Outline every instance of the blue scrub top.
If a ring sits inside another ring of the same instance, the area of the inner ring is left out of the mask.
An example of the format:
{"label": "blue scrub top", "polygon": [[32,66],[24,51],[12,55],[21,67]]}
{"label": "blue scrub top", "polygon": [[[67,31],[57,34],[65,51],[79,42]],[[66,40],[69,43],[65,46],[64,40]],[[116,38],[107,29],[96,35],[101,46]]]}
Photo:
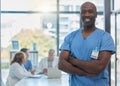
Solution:
{"label": "blue scrub top", "polygon": [[[82,33],[82,29],[79,29],[75,31],[66,36],[63,43],[60,48],[60,50],[69,50],[71,52],[71,56],[76,57],[78,59],[87,61],[94,60],[96,59],[91,58],[92,51],[96,49],[96,48],[100,51],[107,50],[112,51],[112,54],[116,53],[115,52],[115,48],[113,40],[110,34],[104,31],[105,30],[97,29],[85,39],[83,38]],[[97,76],[92,77],[88,76],[86,76],[74,75],[70,74],[69,81],[70,86],[109,86],[108,67],[108,65],[103,72],[102,72]]]}
{"label": "blue scrub top", "polygon": [[32,64],[30,60],[28,58],[26,61],[26,64],[24,64],[25,69],[28,71],[31,69],[32,69]]}

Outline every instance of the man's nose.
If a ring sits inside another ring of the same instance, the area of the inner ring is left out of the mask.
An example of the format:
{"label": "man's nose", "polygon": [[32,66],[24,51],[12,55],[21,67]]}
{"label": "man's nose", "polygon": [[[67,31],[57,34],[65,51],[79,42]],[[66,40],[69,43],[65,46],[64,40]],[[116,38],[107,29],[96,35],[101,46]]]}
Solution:
{"label": "man's nose", "polygon": [[90,16],[90,14],[91,13],[87,12],[83,15],[88,16]]}

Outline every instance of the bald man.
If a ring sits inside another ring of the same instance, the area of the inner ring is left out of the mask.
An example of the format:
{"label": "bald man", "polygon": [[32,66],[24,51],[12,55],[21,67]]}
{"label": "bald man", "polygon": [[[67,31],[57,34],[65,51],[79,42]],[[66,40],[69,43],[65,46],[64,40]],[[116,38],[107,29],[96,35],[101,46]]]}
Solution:
{"label": "bald man", "polygon": [[97,12],[96,7],[93,3],[89,2],[84,2],[86,3],[83,3],[80,9],[81,14],[80,15],[82,22],[83,27],[79,29],[75,31],[74,31],[65,37],[64,41],[60,48],[61,52],[59,58],[59,69],[67,73],[69,73],[69,86],[109,86],[108,66],[109,60],[110,62],[111,55],[115,53],[115,48],[113,40],[110,34],[95,26],[95,21],[97,16]]}

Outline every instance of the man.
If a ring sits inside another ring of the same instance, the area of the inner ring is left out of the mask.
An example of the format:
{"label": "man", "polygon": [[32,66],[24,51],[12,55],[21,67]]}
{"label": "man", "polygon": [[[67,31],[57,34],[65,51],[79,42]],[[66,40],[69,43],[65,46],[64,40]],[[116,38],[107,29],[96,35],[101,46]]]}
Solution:
{"label": "man", "polygon": [[32,69],[32,64],[30,59],[29,61],[29,56],[28,49],[26,48],[22,48],[20,51],[24,52],[26,56],[26,64],[25,62],[24,66],[26,70],[32,72],[30,73],[34,74],[35,70]]}
{"label": "man", "polygon": [[53,68],[57,68],[58,61],[56,57],[55,56],[55,50],[54,49],[50,49],[48,53],[48,57],[43,58],[41,61],[40,60],[38,71],[39,69],[41,73],[45,73],[46,75],[47,71],[47,68],[51,68],[49,67]]}
{"label": "man", "polygon": [[59,59],[59,69],[65,72],[69,73],[69,82],[70,86],[109,86],[108,66],[108,65],[111,55],[115,53],[115,49],[113,40],[109,33],[106,32],[100,29],[95,26],[95,20],[97,16],[96,6],[92,3],[90,2],[86,2],[82,4],[81,9],[81,15],[80,15],[83,25],[83,27],[71,33],[67,36],[66,37],[60,49],[61,51]]}

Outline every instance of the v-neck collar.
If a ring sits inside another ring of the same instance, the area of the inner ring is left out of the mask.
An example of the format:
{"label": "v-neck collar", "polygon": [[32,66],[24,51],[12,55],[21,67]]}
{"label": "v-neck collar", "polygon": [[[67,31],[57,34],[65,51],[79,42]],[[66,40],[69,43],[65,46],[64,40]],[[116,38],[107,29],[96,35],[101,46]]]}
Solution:
{"label": "v-neck collar", "polygon": [[96,28],[92,33],[85,38],[83,37],[82,33],[82,29],[79,31],[81,31],[81,35],[83,40],[86,40],[95,33],[98,29]]}

